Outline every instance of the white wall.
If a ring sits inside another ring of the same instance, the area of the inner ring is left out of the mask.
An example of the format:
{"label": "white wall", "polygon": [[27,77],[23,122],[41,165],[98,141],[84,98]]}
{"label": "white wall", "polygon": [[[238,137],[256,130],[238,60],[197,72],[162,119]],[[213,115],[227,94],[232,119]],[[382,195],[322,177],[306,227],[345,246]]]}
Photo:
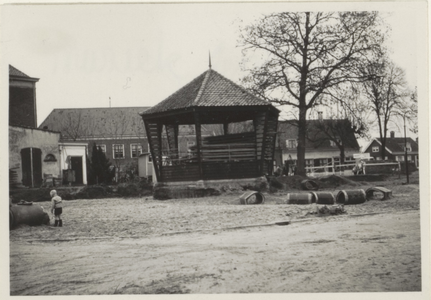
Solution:
{"label": "white wall", "polygon": [[86,157],[88,145],[87,143],[60,143],[59,145],[61,156],[60,160],[60,164],[61,170],[64,170],[69,168],[69,166],[67,162],[67,158],[68,156],[75,157],[82,157],[83,183],[83,184],[87,184],[87,176],[86,161]]}

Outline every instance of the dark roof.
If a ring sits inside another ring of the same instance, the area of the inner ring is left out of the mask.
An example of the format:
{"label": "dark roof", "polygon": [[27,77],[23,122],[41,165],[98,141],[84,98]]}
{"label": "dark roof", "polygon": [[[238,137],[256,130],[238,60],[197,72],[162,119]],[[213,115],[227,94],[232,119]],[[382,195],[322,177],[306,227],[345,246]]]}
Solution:
{"label": "dark roof", "polygon": [[194,107],[222,107],[245,106],[268,106],[272,104],[255,96],[240,86],[211,69],[209,69],[186,85],[164,100],[146,111],[141,115],[146,115]]}
{"label": "dark roof", "polygon": [[[387,137],[386,140],[386,149],[392,152],[404,152],[405,140],[403,137],[395,138]],[[418,152],[418,143],[408,136],[406,139],[408,143],[410,143],[412,150],[411,152]],[[382,139],[380,138],[375,139],[381,143]]]}
{"label": "dark roof", "polygon": [[41,124],[39,128],[43,129],[45,126],[50,130],[58,131],[62,133],[62,139],[68,140],[75,134],[87,138],[128,137],[141,137],[145,136],[144,125],[139,113],[149,108],[147,107],[113,107],[109,108],[85,108],[63,109],[54,109]]}
{"label": "dark roof", "polygon": [[21,71],[17,69],[11,65],[9,65],[9,76],[10,80],[17,80],[35,82],[39,81],[39,79],[38,78],[34,78],[27,75]]}
{"label": "dark roof", "polygon": [[[346,120],[307,120],[307,130],[306,149],[334,149],[334,147],[330,145],[330,139],[323,133],[318,129],[318,124],[323,123],[329,123],[334,121],[339,122],[346,122]],[[285,141],[288,140],[298,140],[298,128],[296,120],[289,120],[287,121],[279,121],[278,130],[279,136],[281,143],[279,143],[282,148],[287,148]],[[359,145],[355,136],[352,131],[347,131],[343,138],[345,148],[358,149],[359,151]],[[339,134],[336,133],[332,133],[331,136],[335,136]]]}
{"label": "dark roof", "polygon": [[9,65],[9,75],[13,76],[26,77],[30,78],[31,77],[27,75],[21,71],[17,69],[11,65]]}

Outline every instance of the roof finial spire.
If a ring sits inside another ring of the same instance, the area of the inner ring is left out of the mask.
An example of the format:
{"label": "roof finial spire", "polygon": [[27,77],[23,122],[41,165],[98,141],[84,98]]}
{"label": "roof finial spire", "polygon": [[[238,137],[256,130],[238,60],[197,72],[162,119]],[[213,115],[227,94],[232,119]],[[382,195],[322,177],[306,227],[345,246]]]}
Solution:
{"label": "roof finial spire", "polygon": [[210,50],[209,53],[209,66],[210,70],[212,67],[211,63],[211,59]]}

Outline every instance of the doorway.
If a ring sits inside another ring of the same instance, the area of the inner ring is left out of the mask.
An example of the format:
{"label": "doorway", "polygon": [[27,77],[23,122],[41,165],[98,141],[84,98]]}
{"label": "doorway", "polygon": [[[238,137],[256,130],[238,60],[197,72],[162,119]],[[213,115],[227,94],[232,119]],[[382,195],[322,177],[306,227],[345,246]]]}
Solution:
{"label": "doorway", "polygon": [[71,169],[75,171],[75,182],[73,183],[81,185],[83,184],[83,158],[80,156],[72,157],[71,158]]}
{"label": "doorway", "polygon": [[42,160],[41,149],[37,148],[23,148],[21,151],[22,178],[23,186],[36,187],[41,186],[42,182]]}

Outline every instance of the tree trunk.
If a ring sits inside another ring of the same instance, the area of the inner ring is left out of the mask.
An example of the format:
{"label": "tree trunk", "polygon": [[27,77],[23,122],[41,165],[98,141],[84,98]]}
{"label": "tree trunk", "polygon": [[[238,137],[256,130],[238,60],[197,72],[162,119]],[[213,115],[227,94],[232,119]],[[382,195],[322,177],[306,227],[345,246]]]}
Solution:
{"label": "tree trunk", "polygon": [[339,147],[340,151],[340,164],[344,164],[345,160],[345,149],[343,145],[342,145]]}
{"label": "tree trunk", "polygon": [[306,174],[305,167],[305,154],[306,132],[306,109],[300,109],[299,115],[298,130],[298,135],[297,156],[297,162],[296,175],[306,176],[304,175]]}
{"label": "tree trunk", "polygon": [[300,89],[299,94],[299,107],[298,137],[297,156],[297,162],[296,175],[306,176],[305,165],[305,154],[306,132],[306,114],[308,110],[306,100],[306,86],[308,71],[307,58],[307,54],[308,50],[309,40],[308,40],[310,31],[309,24],[309,12],[306,12],[305,29],[304,44],[304,48],[302,51],[302,55],[301,78],[299,84]]}

